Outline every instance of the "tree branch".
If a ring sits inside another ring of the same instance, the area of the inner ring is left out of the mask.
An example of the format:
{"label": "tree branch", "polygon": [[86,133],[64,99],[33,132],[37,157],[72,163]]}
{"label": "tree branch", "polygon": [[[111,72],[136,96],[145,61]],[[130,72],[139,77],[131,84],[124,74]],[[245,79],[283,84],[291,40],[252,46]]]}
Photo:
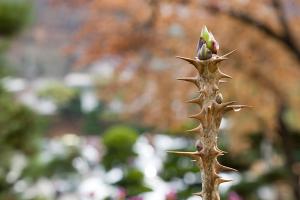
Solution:
{"label": "tree branch", "polygon": [[275,0],[276,2],[275,6],[278,7],[278,12],[282,13],[280,19],[283,26],[284,34],[280,34],[276,32],[272,29],[266,24],[260,21],[245,13],[236,11],[232,9],[228,8],[221,8],[221,7],[214,4],[215,5],[206,5],[205,7],[210,11],[213,13],[219,13],[227,15],[256,29],[271,37],[282,44],[295,56],[299,63],[300,63],[300,48],[297,47],[291,36],[291,34],[288,28],[287,22],[283,12],[282,7],[280,3],[276,3],[279,1]]}
{"label": "tree branch", "polygon": [[292,40],[291,32],[289,28],[285,13],[284,14],[284,9],[281,1],[279,0],[272,0],[273,7],[274,7],[277,13],[277,15],[278,19],[281,24],[283,31],[285,39],[286,38],[290,38],[288,39]]}

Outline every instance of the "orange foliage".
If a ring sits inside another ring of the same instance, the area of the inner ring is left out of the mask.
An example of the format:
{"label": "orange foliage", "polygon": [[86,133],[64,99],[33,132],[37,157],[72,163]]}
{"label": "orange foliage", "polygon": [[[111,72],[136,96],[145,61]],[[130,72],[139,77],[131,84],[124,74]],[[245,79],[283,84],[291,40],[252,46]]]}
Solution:
{"label": "orange foliage", "polygon": [[[246,147],[240,141],[246,133],[263,130],[271,139],[276,137],[275,131],[277,124],[278,105],[282,99],[289,105],[288,115],[286,119],[291,127],[299,130],[300,104],[300,86],[299,82],[300,70],[299,62],[285,46],[257,29],[247,25],[226,15],[219,14],[215,15],[208,11],[205,5],[206,1],[166,1],[151,0],[147,1],[135,0],[93,0],[87,5],[90,11],[88,19],[76,37],[75,41],[71,48],[73,52],[83,52],[82,58],[78,61],[78,65],[86,65],[109,55],[114,55],[122,59],[110,83],[105,86],[101,85],[101,97],[109,101],[114,98],[121,97],[125,105],[124,117],[139,120],[146,124],[162,128],[169,128],[179,131],[183,131],[183,124],[187,121],[188,109],[193,109],[182,102],[192,96],[195,89],[188,84],[175,81],[175,77],[187,76],[195,73],[191,67],[179,60],[175,59],[176,55],[191,57],[195,54],[195,50],[201,27],[205,24],[211,29],[220,44],[221,55],[233,49],[239,50],[223,67],[223,71],[235,78],[222,89],[226,100],[237,99],[241,103],[254,106],[253,110],[236,114],[230,117],[231,141],[237,145],[233,145],[234,149]],[[276,11],[269,1],[213,1],[211,3],[225,8],[229,7],[237,11],[243,12],[263,22],[279,34],[284,31],[281,27]],[[297,22],[299,16],[289,14],[288,19],[291,25]],[[299,32],[299,27],[291,26],[294,38]],[[287,2],[286,9],[294,9]],[[121,78],[131,73],[130,78]]]}

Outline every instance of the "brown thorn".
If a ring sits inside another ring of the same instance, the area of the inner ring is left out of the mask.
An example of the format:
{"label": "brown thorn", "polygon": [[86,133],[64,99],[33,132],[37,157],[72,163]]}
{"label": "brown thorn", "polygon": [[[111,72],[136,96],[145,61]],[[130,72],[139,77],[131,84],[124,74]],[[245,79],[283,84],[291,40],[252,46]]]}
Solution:
{"label": "brown thorn", "polygon": [[220,62],[228,59],[228,57],[226,56],[228,56],[235,52],[237,50],[234,50],[221,56],[216,57],[214,60],[215,63],[219,63]]}
{"label": "brown thorn", "polygon": [[219,178],[217,179],[216,180],[216,181],[218,185],[226,182],[230,182],[233,180],[222,179],[224,178]]}
{"label": "brown thorn", "polygon": [[201,132],[203,129],[202,124],[198,124],[200,125],[198,126],[197,127],[186,131],[187,132],[196,132],[197,131]]}
{"label": "brown thorn", "polygon": [[196,151],[197,152],[188,152],[174,151],[166,151],[169,153],[178,154],[176,155],[188,157],[195,159],[196,159],[202,156],[202,155],[201,153]]}
{"label": "brown thorn", "polygon": [[220,149],[216,146],[215,145],[215,149],[223,154],[227,153],[229,153]]}
{"label": "brown thorn", "polygon": [[214,148],[212,152],[212,155],[217,157],[223,155],[224,155],[223,151],[220,150],[215,147]]}
{"label": "brown thorn", "polygon": [[205,117],[205,116],[202,109],[200,112],[200,113],[194,115],[188,116],[188,118],[199,119],[197,120],[203,121]]}
{"label": "brown thorn", "polygon": [[234,111],[238,112],[239,111],[243,108],[252,108],[252,106],[244,105],[228,105],[224,110],[224,112]]}
{"label": "brown thorn", "polygon": [[236,101],[229,101],[231,102],[227,102],[220,104],[225,107],[226,106],[236,103]]}
{"label": "brown thorn", "polygon": [[199,193],[193,193],[193,195],[201,197],[203,197],[203,193],[201,192],[197,192]]}
{"label": "brown thorn", "polygon": [[217,161],[216,164],[216,171],[217,173],[225,171],[239,171],[233,168],[222,165]]}
{"label": "brown thorn", "polygon": [[228,60],[228,58],[224,57],[218,57],[213,60],[214,63],[218,63],[225,60]]}
{"label": "brown thorn", "polygon": [[213,179],[216,180],[221,178],[218,174],[214,173],[213,174]]}
{"label": "brown thorn", "polygon": [[219,80],[219,84],[222,83],[228,83],[228,81],[223,80]]}
{"label": "brown thorn", "polygon": [[203,100],[203,96],[201,92],[200,95],[197,97],[193,99],[186,101],[188,103],[196,103],[202,105]]}
{"label": "brown thorn", "polygon": [[197,85],[198,87],[197,77],[180,77],[182,78],[177,78],[177,80],[185,81],[193,83]]}
{"label": "brown thorn", "polygon": [[217,104],[217,109],[220,111],[224,111],[226,107],[235,103],[237,102],[235,101],[229,101],[231,102],[226,102],[219,104]]}
{"label": "brown thorn", "polygon": [[197,61],[191,58],[184,57],[178,56],[175,57],[178,58],[188,62],[193,65],[197,68],[199,65]]}
{"label": "brown thorn", "polygon": [[231,76],[226,74],[219,70],[218,69],[219,74],[218,77],[219,79],[226,78],[232,79],[232,77]]}
{"label": "brown thorn", "polygon": [[230,55],[234,53],[234,52],[238,50],[236,49],[233,50],[221,56],[221,58],[225,57],[225,58]]}

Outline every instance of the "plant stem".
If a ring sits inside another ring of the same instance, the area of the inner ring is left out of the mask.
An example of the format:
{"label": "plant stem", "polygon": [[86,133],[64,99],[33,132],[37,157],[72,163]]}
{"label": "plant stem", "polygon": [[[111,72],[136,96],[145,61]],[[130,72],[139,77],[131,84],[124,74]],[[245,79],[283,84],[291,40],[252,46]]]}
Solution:
{"label": "plant stem", "polygon": [[235,102],[230,102],[222,103],[223,99],[219,89],[219,84],[223,81],[222,79],[231,77],[220,71],[219,64],[221,61],[226,60],[230,53],[224,56],[220,56],[213,54],[211,58],[206,60],[193,59],[182,57],[178,57],[193,65],[197,69],[198,73],[197,77],[188,77],[180,78],[178,79],[194,83],[198,89],[199,96],[189,101],[190,103],[194,103],[199,105],[201,111],[197,114],[190,117],[199,120],[200,124],[199,126],[189,131],[190,132],[196,132],[198,137],[200,140],[200,144],[197,144],[197,152],[182,152],[170,151],[173,153],[183,156],[187,156],[195,159],[202,170],[202,192],[195,193],[195,195],[201,196],[203,200],[220,200],[220,197],[218,187],[221,183],[231,181],[222,179],[217,173],[230,170],[237,171],[229,167],[222,166],[217,160],[217,157],[223,155],[223,152],[217,146],[218,132],[223,114],[229,111],[238,111],[247,106],[243,105],[234,105]]}

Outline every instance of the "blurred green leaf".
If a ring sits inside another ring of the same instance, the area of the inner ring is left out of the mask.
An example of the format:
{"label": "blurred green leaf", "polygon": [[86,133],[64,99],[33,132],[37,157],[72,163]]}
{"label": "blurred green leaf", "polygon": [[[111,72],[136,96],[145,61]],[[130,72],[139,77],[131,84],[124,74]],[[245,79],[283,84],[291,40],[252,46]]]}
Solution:
{"label": "blurred green leaf", "polygon": [[135,168],[129,168],[126,173],[124,177],[121,181],[120,181],[115,184],[122,187],[125,189],[128,196],[135,196],[140,194],[143,193],[152,191],[150,187],[145,186],[143,182],[144,178],[144,174],[142,172]]}
{"label": "blurred green leaf", "polygon": [[104,145],[106,148],[106,152],[102,162],[106,169],[109,169],[117,165],[127,165],[131,158],[135,157],[136,155],[133,151],[133,146],[137,140],[138,134],[136,130],[130,127],[123,125],[117,125],[110,128],[103,134],[103,137],[102,141]]}
{"label": "blurred green leaf", "polygon": [[30,0],[0,0],[0,35],[5,36],[10,36],[15,34],[22,30],[25,25],[29,22],[31,16],[32,8],[32,1]]}

